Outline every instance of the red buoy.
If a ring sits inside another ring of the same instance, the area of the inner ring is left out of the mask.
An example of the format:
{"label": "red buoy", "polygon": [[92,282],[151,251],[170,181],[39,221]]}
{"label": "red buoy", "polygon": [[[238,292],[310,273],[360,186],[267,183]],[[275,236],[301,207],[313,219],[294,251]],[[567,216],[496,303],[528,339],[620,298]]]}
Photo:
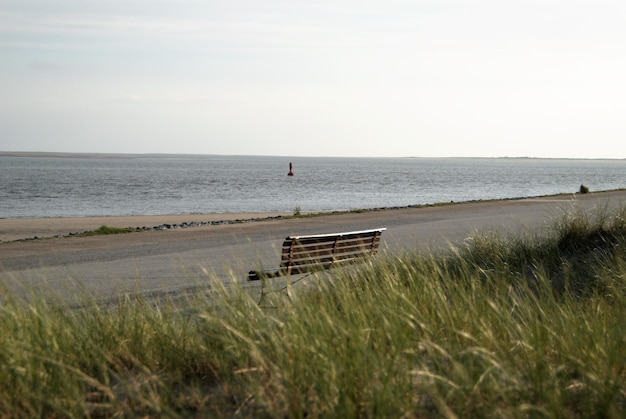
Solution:
{"label": "red buoy", "polygon": [[293,168],[292,163],[289,163],[289,169],[288,176],[294,176]]}

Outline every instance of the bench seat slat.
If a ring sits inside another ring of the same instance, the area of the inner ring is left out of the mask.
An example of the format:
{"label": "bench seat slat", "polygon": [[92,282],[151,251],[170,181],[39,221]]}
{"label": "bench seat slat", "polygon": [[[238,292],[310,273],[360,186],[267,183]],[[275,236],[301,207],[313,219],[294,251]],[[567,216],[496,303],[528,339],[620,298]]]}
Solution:
{"label": "bench seat slat", "polygon": [[281,267],[298,266],[303,266],[308,265],[312,266],[320,264],[327,264],[334,263],[347,260],[352,260],[369,257],[371,253],[364,253],[349,253],[337,256],[338,255],[329,255],[321,257],[314,259],[306,258],[294,259],[281,262]]}
{"label": "bench seat slat", "polygon": [[371,248],[367,249],[363,248],[351,248],[349,249],[344,249],[340,251],[332,252],[322,250],[318,250],[305,252],[295,252],[290,255],[288,254],[281,257],[281,262],[287,262],[291,260],[310,259],[314,259],[333,256],[336,258],[340,258],[344,255],[361,254],[366,254],[366,255],[375,253],[377,249],[375,248]]}
{"label": "bench seat slat", "polygon": [[283,251],[286,251],[292,248],[297,249],[322,249],[335,248],[339,249],[347,247],[359,247],[357,246],[368,248],[379,242],[379,237],[367,237],[363,238],[360,238],[348,240],[337,240],[321,242],[317,241],[313,242],[307,242],[297,241],[292,245],[290,240],[286,240],[283,246]]}
{"label": "bench seat slat", "polygon": [[[347,248],[371,248],[373,244],[376,245],[378,244],[378,240],[373,240],[372,238],[368,238],[365,240],[358,240],[344,241],[332,242],[321,244],[320,243],[310,244],[297,243],[293,246],[293,250],[297,252],[304,252],[310,250],[317,250],[334,249],[339,250]],[[289,252],[292,246],[286,244],[283,248],[283,252]]]}
{"label": "bench seat slat", "polygon": [[287,261],[291,259],[299,259],[306,258],[311,259],[326,255],[334,255],[338,257],[345,254],[350,254],[361,253],[370,254],[376,250],[376,247],[371,247],[367,248],[362,246],[355,246],[353,247],[347,247],[338,249],[333,252],[326,249],[321,249],[317,248],[313,249],[304,249],[296,248],[293,253],[284,253],[281,257],[281,261]]}
{"label": "bench seat slat", "polygon": [[[356,262],[360,260],[360,258],[352,258],[350,259],[346,259],[335,261],[328,261],[324,263],[320,263],[304,265],[297,265],[291,266],[291,275],[313,272],[317,271],[326,270],[337,267],[350,264]],[[280,268],[285,272],[287,271],[287,268]]]}

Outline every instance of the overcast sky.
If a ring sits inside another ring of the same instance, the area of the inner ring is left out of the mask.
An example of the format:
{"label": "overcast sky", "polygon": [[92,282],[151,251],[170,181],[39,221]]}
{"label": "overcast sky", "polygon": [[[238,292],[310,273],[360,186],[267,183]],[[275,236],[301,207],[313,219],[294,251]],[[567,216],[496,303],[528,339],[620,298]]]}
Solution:
{"label": "overcast sky", "polygon": [[506,156],[606,158],[626,158],[626,0],[382,0],[0,0],[0,151],[44,151],[122,153],[178,153],[313,156]]}

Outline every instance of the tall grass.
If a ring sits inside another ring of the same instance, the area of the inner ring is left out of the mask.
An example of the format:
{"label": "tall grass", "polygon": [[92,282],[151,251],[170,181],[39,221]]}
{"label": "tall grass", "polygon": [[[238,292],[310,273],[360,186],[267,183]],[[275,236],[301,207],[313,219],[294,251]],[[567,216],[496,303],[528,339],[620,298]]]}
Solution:
{"label": "tall grass", "polygon": [[453,253],[414,253],[382,257],[376,263],[308,280],[307,286],[293,285],[294,297],[278,308],[263,308],[241,287],[227,289],[215,283],[222,304],[214,305],[203,294],[192,295],[184,302],[156,302],[121,296],[115,307],[104,307],[87,299],[80,309],[44,297],[22,300],[4,290],[0,313],[0,416],[16,417],[201,416],[322,417],[623,417],[626,413],[626,210],[613,214],[565,214],[547,235],[507,238],[496,236],[476,236]]}

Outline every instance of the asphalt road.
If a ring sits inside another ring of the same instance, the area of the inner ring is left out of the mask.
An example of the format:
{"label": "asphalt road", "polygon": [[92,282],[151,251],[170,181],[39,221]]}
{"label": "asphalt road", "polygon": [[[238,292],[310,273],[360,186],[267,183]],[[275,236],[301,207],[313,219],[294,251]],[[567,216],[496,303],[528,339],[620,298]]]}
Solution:
{"label": "asphalt road", "polygon": [[358,213],[327,215],[310,218],[259,221],[248,223],[201,227],[172,231],[154,231],[111,236],[62,238],[17,242],[0,243],[0,282],[13,292],[26,293],[36,290],[70,298],[88,293],[99,299],[114,299],[121,293],[168,293],[206,285],[210,277],[219,278],[226,284],[239,280],[249,287],[259,286],[245,281],[249,269],[277,267],[282,240],[288,235],[328,233],[386,227],[387,231],[382,236],[380,257],[405,249],[443,248],[460,245],[471,235],[492,232],[503,234],[536,233],[548,228],[566,211],[611,211],[626,205],[626,190],[590,194],[501,201],[466,203],[433,207],[390,209]]}

